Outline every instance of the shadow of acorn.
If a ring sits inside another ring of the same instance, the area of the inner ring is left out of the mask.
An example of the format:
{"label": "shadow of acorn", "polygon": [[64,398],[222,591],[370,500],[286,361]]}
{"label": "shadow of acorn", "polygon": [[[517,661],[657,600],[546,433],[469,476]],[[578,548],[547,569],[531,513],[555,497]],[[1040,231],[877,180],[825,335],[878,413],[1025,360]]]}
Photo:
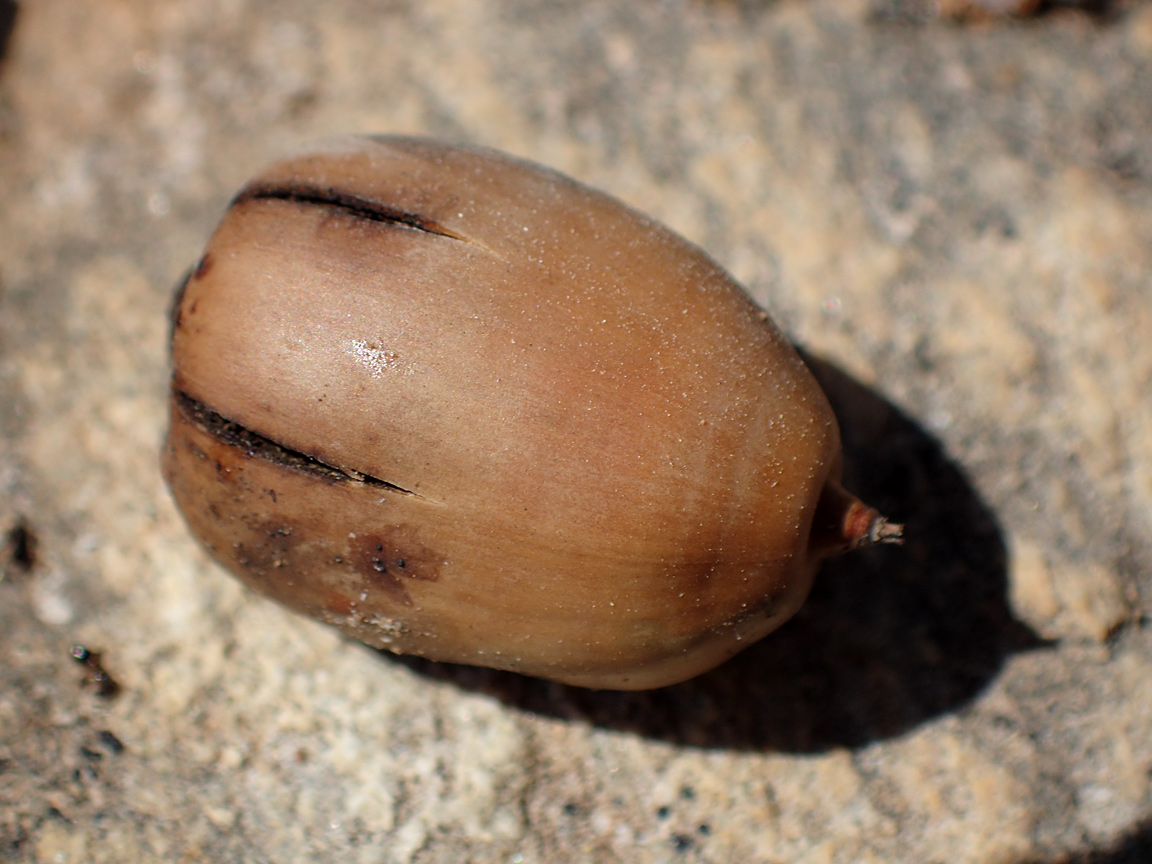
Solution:
{"label": "shadow of acorn", "polygon": [[18,8],[14,0],[0,0],[0,62],[4,59],[12,32],[14,28]]}
{"label": "shadow of acorn", "polygon": [[805,358],[827,393],[840,422],[844,439],[846,487],[905,527],[906,545],[870,547],[826,562],[806,604],[792,621],[717,669],[681,684],[652,691],[630,692],[591,691],[503,672],[381,654],[423,675],[491,695],[520,710],[627,731],[653,739],[706,748],[817,752],[839,747],[858,747],[903,733],[932,718],[959,709],[981,692],[1012,653],[1041,647],[1042,641],[1012,615],[1007,601],[1006,545],[994,516],[933,436],[889,403],[830,364],[806,354]]}

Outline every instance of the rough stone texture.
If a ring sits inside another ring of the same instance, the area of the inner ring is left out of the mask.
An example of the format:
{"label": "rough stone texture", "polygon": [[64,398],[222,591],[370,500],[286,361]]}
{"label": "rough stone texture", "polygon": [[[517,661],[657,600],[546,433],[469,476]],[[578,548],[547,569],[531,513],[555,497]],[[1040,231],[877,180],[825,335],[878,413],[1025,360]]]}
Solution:
{"label": "rough stone texture", "polygon": [[[259,3],[249,0],[22,1],[0,70],[0,599],[0,860],[18,862],[985,862],[1109,864],[1152,861],[1152,98],[1152,5],[1136,2],[970,26],[931,18],[927,3],[849,0],[745,2],[394,0]],[[728,267],[811,354],[844,422],[851,484],[908,526],[908,546],[867,552],[831,563],[799,618],[727,666],[691,683],[649,694],[597,694],[509,676],[382,657],[247,594],[189,539],[156,471],[166,388],[166,309],[172,287],[245,177],[298,142],[334,132],[421,132],[499,147],[564,170],[666,220]],[[68,653],[75,642],[97,650],[121,691],[107,699]]]}

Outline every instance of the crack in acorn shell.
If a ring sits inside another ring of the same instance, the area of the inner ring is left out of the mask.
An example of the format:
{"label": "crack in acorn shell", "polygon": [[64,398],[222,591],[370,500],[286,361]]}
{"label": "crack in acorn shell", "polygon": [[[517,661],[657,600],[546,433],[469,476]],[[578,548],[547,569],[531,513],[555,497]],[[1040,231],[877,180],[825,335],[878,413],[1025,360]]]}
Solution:
{"label": "crack in acorn shell", "polygon": [[331,187],[324,188],[305,185],[293,186],[273,186],[253,185],[242,191],[229,206],[234,207],[251,200],[278,200],[309,205],[333,208],[370,221],[392,224],[458,240],[482,248],[482,244],[449,229],[427,217]]}
{"label": "crack in acorn shell", "polygon": [[357,482],[376,486],[397,493],[422,497],[417,493],[376,477],[349,469],[329,465],[307,454],[284,447],[276,442],[230,420],[174,387],[171,392],[174,404],[188,419],[204,431],[228,445],[242,449],[249,455],[259,457],[286,467],[310,474],[330,482]]}

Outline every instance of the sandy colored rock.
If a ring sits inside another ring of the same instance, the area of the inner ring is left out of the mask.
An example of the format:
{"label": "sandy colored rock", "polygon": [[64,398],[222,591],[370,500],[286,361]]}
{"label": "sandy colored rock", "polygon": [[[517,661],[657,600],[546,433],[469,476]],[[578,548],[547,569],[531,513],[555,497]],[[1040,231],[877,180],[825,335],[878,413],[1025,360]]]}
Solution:
{"label": "sandy colored rock", "polygon": [[[0,561],[0,859],[7,861],[554,862],[958,862],[1115,864],[1146,859],[1152,839],[1152,639],[1147,623],[1152,577],[1152,125],[1149,3],[1122,2],[1095,19],[1074,11],[964,25],[935,18],[929,5],[894,0],[644,3],[454,0],[255,4],[244,0],[93,3],[21,2],[0,70],[0,535],[26,524],[37,540],[31,567]],[[489,673],[388,660],[250,595],[206,559],[186,532],[157,472],[167,385],[167,312],[172,291],[244,179],[300,143],[332,133],[419,133],[495,147],[556,167],[672,225],[730,270],[805,350],[844,427],[847,482],[908,527],[908,545],[829,562],[798,618],[720,670],[666,691],[608,695]],[[98,651],[120,694],[103,699],[68,652],[78,642]]]}

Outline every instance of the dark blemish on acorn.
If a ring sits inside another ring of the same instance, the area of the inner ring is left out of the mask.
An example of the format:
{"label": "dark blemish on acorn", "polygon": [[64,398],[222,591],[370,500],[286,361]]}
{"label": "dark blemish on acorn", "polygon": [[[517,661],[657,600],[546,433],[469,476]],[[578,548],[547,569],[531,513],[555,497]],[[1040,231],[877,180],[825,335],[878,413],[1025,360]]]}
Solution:
{"label": "dark blemish on acorn", "polygon": [[381,591],[392,600],[405,606],[411,606],[412,602],[406,585],[410,580],[435,581],[439,578],[439,561],[415,539],[414,532],[406,526],[397,526],[391,534],[355,538],[352,547],[352,562],[355,570],[367,579],[368,584]]}
{"label": "dark blemish on acorn", "polygon": [[183,302],[187,287],[193,275],[193,270],[188,270],[181,279],[177,286],[168,314],[169,328],[169,346],[170,354],[175,333],[183,323]]}
{"label": "dark blemish on acorn", "polygon": [[331,592],[325,600],[324,607],[332,614],[343,616],[348,616],[352,614],[356,606],[351,599],[337,592]]}
{"label": "dark blemish on acorn", "polygon": [[211,254],[205,254],[200,260],[194,272],[194,278],[198,280],[205,278],[211,270],[214,264],[214,259]]}
{"label": "dark blemish on acorn", "polygon": [[266,575],[271,571],[279,570],[291,566],[292,558],[300,542],[299,532],[294,526],[284,521],[266,521],[257,523],[257,516],[251,515],[243,520],[250,525],[245,541],[236,541],[234,558],[241,566],[257,575]]}

